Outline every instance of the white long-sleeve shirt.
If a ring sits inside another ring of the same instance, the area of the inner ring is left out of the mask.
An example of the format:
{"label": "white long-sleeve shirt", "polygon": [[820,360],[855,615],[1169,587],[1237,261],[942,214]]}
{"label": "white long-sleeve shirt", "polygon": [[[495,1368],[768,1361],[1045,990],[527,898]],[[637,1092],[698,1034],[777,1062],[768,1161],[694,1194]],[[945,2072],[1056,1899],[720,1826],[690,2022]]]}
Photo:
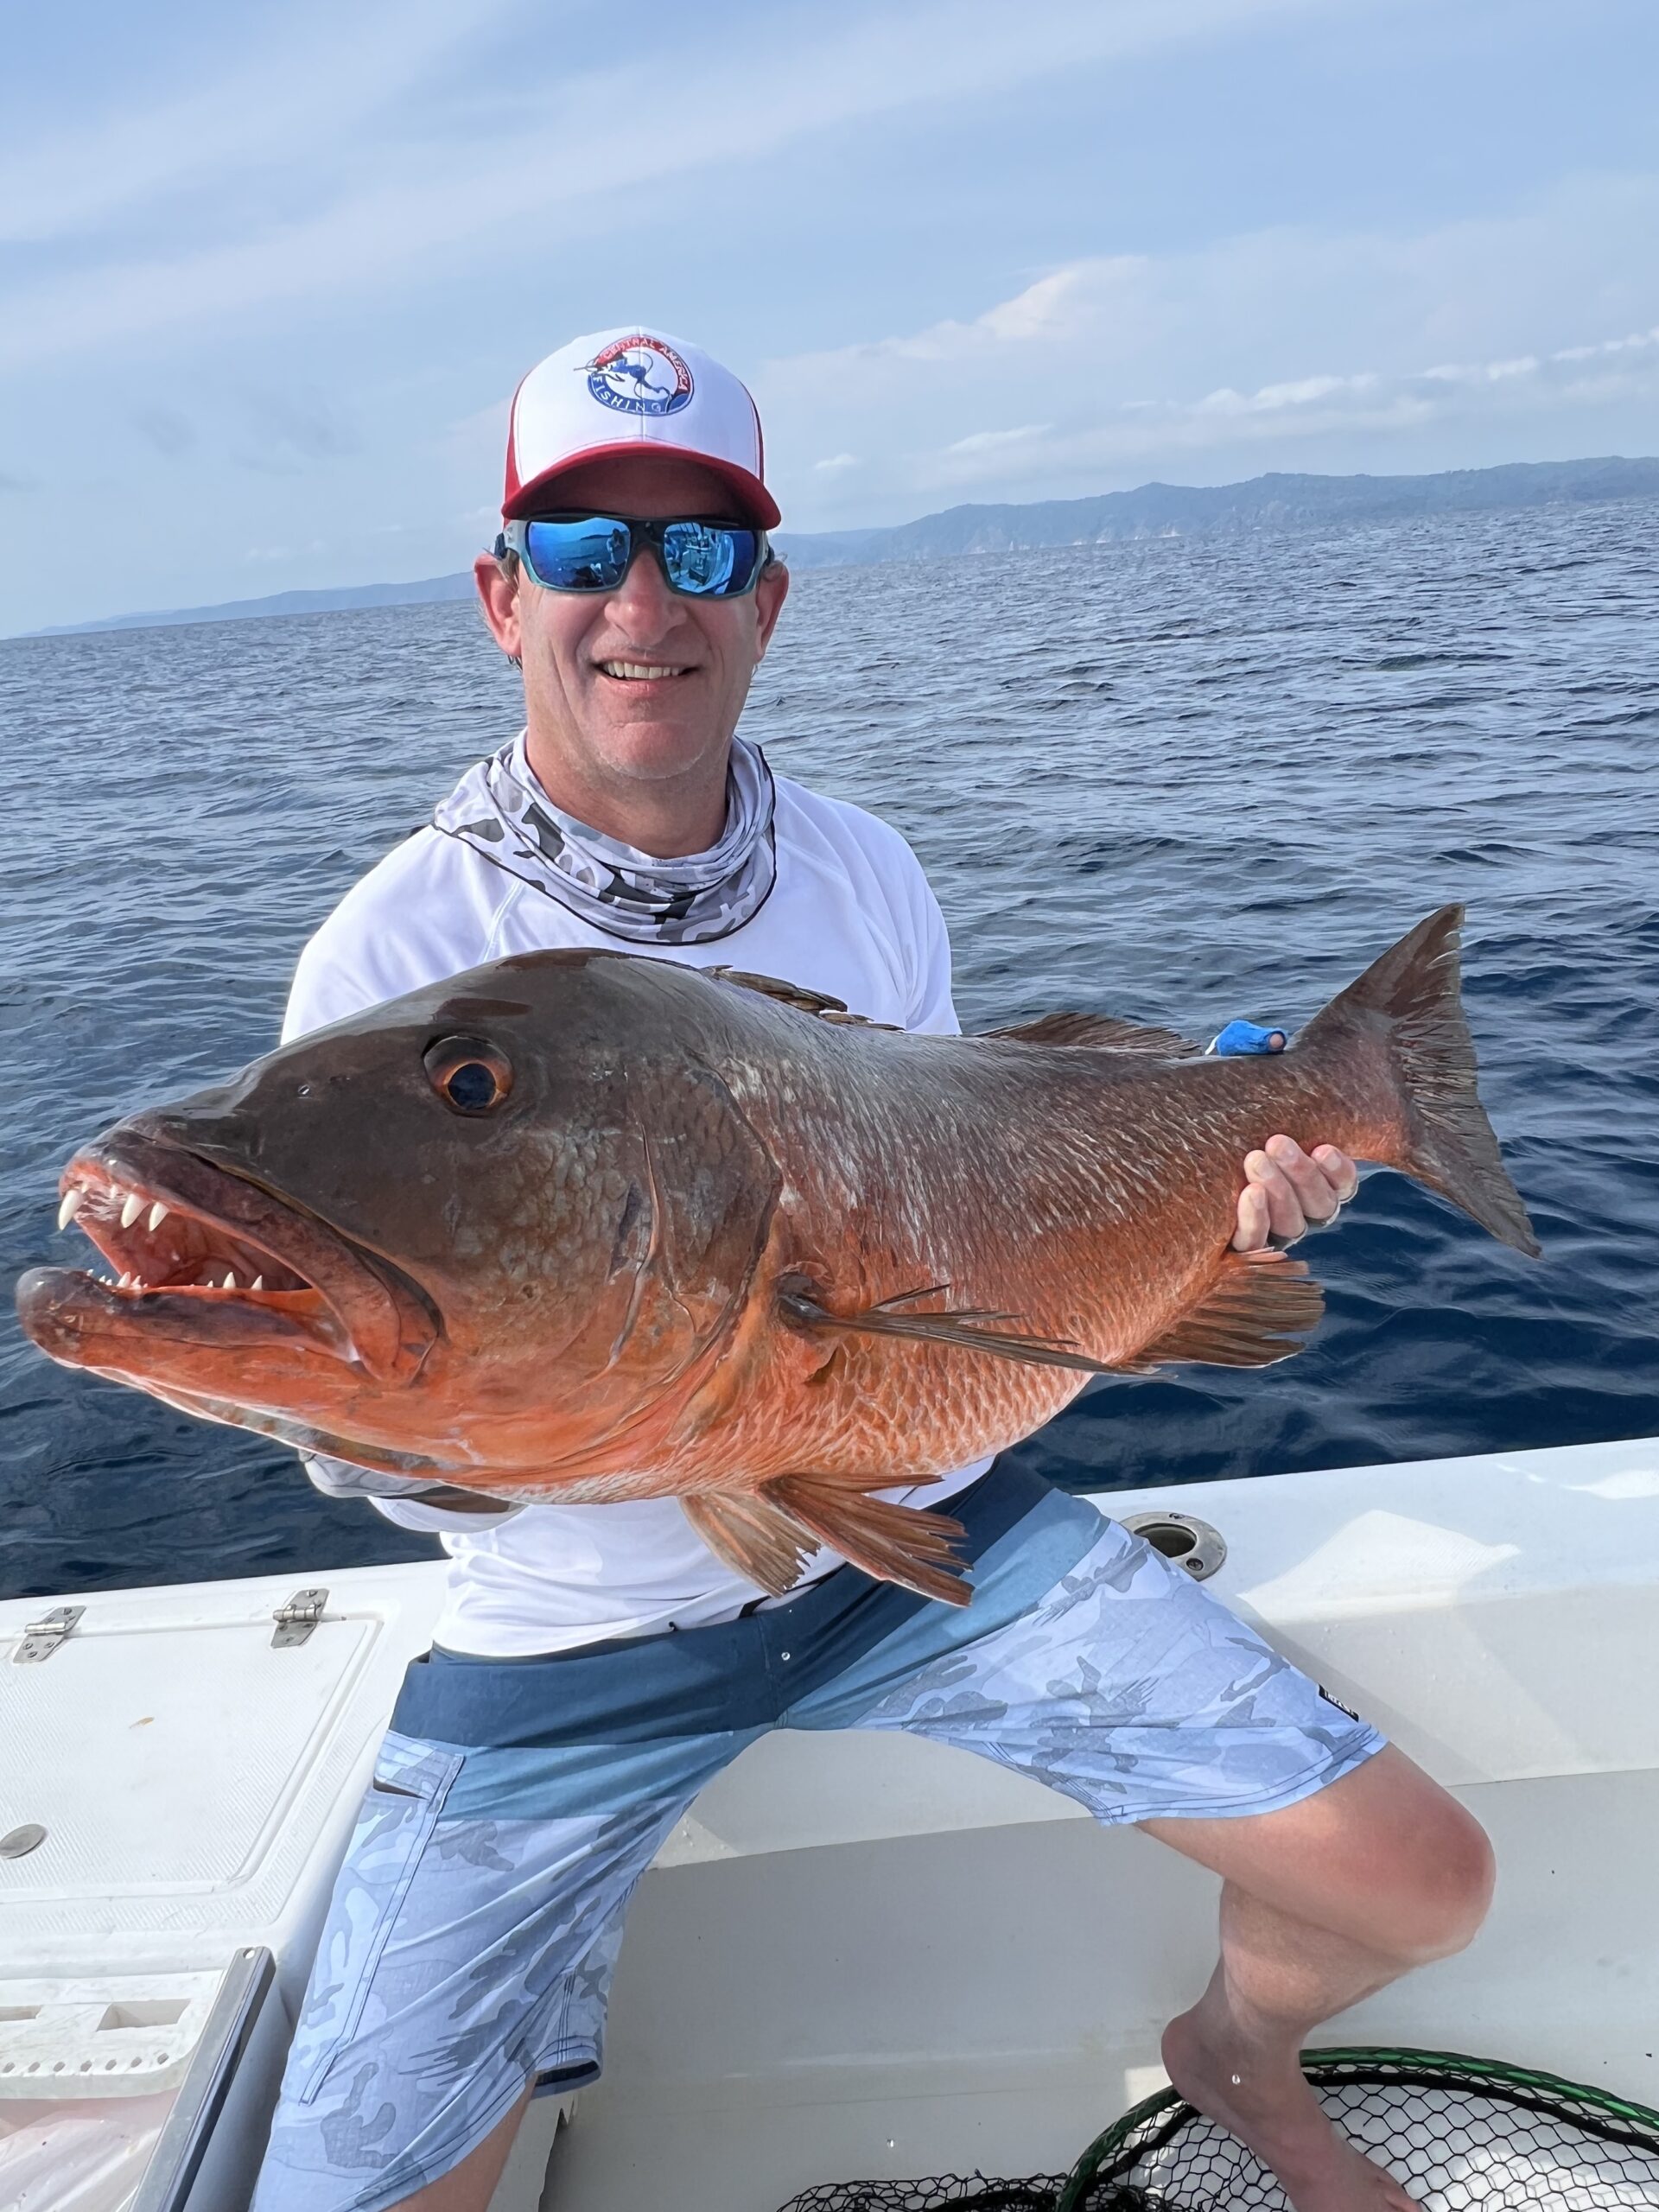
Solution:
{"label": "white long-sleeve shirt", "polygon": [[[499,1656],[530,1656],[607,1638],[728,1620],[762,1593],[709,1551],[673,1499],[574,1506],[537,1503],[493,1520],[389,1495],[370,1502],[401,1526],[438,1532],[452,1561],[448,1591],[434,1639],[448,1649]],[[830,994],[865,1017],[918,1031],[956,1033],[949,942],[940,910],[916,857],[898,831],[863,810],[779,776],[776,780],[776,884],[761,909],[737,931],[711,944],[651,947],[652,957],[762,972]],[[545,893],[499,868],[472,848],[429,826],[399,845],[347,893],[302,951],[283,1024],[284,1041],[486,961],[543,948],[626,949]],[[984,1471],[983,1459],[934,1485],[887,1495],[935,1505]],[[826,1550],[810,1562],[804,1580],[817,1580],[841,1562]]]}

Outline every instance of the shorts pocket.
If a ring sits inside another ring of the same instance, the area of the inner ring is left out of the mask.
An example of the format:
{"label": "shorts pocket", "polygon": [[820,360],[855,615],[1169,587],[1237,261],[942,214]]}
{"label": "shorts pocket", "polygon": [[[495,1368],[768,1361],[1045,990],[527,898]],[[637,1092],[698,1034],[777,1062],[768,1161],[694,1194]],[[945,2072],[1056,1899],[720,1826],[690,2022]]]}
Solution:
{"label": "shorts pocket", "polygon": [[464,1758],[457,1751],[388,1732],[382,1743],[330,1904],[294,2044],[296,2091],[302,2102],[311,2101],[342,2048],[357,2031],[380,1959]]}

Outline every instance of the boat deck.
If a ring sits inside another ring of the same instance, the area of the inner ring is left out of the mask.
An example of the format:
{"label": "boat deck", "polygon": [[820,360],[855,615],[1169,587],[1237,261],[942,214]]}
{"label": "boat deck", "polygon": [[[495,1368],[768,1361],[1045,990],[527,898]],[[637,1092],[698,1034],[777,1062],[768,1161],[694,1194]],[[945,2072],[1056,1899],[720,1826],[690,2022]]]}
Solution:
{"label": "boat deck", "polygon": [[[701,1797],[639,1891],[614,1991],[607,2072],[550,2147],[553,2107],[540,2106],[497,2196],[496,2212],[771,2211],[810,2183],[857,2176],[1060,2172],[1105,2123],[1155,2087],[1158,2028],[1200,1986],[1213,1957],[1214,1881],[1135,1833],[1099,1833],[1071,1804],[987,1763],[902,1738],[776,1735],[754,1747]],[[1454,2048],[1548,2069],[1659,2104],[1659,1912],[1650,1872],[1659,1818],[1659,1443],[1644,1442],[1224,1484],[1112,1497],[1112,1510],[1174,1507],[1213,1522],[1230,1548],[1213,1588],[1459,1793],[1493,1833],[1503,1876],[1492,1920],[1473,1948],[1344,2016],[1328,2038]],[[276,2019],[292,2013],[371,1751],[407,1656],[426,1642],[442,1570],[406,1567],[331,1574],[322,1621],[302,1646],[274,1649],[271,1615],[298,1579],[91,1595],[73,1632],[43,1662],[6,1663],[40,1605],[0,1606],[0,1732],[23,1753],[0,1780],[0,1833],[29,1821],[48,1830],[40,1848],[0,1865],[0,2070],[16,1988],[93,1973],[144,1981],[220,1965],[235,1946],[268,1948],[278,1962]],[[235,2127],[253,2146],[283,2038],[277,2032]],[[234,2212],[236,2178],[220,2179],[212,2212]]]}

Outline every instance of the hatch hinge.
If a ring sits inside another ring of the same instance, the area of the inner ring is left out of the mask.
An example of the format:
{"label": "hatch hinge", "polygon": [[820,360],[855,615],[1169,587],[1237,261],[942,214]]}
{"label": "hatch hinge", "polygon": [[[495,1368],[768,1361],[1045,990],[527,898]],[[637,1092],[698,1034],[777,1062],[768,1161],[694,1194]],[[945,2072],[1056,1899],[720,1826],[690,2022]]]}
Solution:
{"label": "hatch hinge", "polygon": [[274,1614],[275,1629],[270,1647],[278,1649],[304,1644],[321,1620],[328,1592],[326,1587],[314,1586],[299,1589]]}
{"label": "hatch hinge", "polygon": [[14,1663],[40,1662],[48,1659],[71,1635],[86,1609],[79,1605],[57,1607],[38,1621],[25,1625],[22,1638],[13,1654]]}

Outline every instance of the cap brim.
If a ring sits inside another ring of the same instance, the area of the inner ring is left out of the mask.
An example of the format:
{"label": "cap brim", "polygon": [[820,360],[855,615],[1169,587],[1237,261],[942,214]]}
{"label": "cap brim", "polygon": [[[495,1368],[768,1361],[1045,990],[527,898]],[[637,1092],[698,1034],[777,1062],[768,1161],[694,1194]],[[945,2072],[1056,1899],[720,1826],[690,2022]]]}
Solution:
{"label": "cap brim", "polygon": [[749,520],[765,529],[775,529],[782,519],[775,501],[760,478],[734,463],[687,448],[677,448],[655,441],[646,442],[636,438],[589,448],[566,456],[556,465],[520,486],[502,508],[505,520],[519,519],[546,505],[559,480],[571,471],[591,461],[620,456],[664,455],[700,466],[723,480],[737,495]]}

